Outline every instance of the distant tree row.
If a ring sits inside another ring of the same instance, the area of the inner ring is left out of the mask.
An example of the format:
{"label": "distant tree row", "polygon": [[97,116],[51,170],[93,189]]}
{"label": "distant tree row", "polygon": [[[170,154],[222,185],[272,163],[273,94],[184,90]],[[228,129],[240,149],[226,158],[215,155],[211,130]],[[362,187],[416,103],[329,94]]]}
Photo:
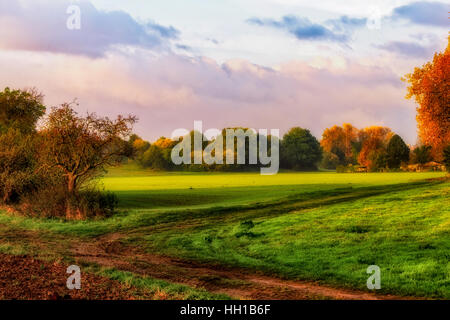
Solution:
{"label": "distant tree row", "polygon": [[324,154],[321,166],[328,169],[334,169],[340,166],[358,165],[367,168],[368,171],[375,171],[391,169],[398,169],[403,164],[424,164],[433,160],[432,147],[427,145],[421,145],[414,148],[409,147],[398,134],[394,134],[389,128],[385,127],[374,126],[359,130],[350,124],[343,124],[343,126],[334,126],[325,130],[322,136],[321,144]]}
{"label": "distant tree row", "polygon": [[[171,157],[172,150],[180,141],[174,141],[163,136],[153,143],[146,141],[136,135],[130,137],[129,143],[134,150],[134,160],[143,167],[158,170],[176,170],[199,171],[246,171],[259,169],[262,165],[260,164],[250,164],[249,157],[250,156],[249,149],[250,138],[248,136],[245,141],[245,164],[237,164],[237,142],[234,143],[234,150],[226,150],[225,133],[226,129],[242,130],[247,133],[248,128],[235,127],[223,129],[221,135],[210,140],[203,136],[203,140],[202,151],[216,139],[224,139],[223,144],[223,164],[207,164],[203,162],[202,164],[193,164],[194,155],[192,150],[191,159],[191,164],[185,164],[177,166],[173,164]],[[322,157],[322,149],[318,140],[306,129],[296,127],[289,130],[279,141],[279,150],[280,164],[281,168],[299,170],[317,170],[317,167]],[[231,151],[235,160],[233,164],[226,163],[225,158]],[[270,135],[267,137],[268,153],[271,154],[271,139],[279,139]],[[194,130],[190,133],[192,142],[193,140]],[[259,139],[259,134],[255,133],[257,139]]]}
{"label": "distant tree row", "polygon": [[[327,169],[335,169],[339,167],[358,166],[363,167],[370,171],[397,169],[402,165],[417,163],[424,164],[433,160],[432,146],[422,145],[411,149],[398,134],[396,134],[386,127],[374,126],[359,130],[350,124],[343,124],[343,126],[335,126],[325,129],[320,142],[311,134],[309,130],[297,127],[290,129],[280,140],[280,168],[304,171],[309,170],[316,170],[320,167]],[[249,155],[248,138],[246,142],[246,164],[225,164],[225,157],[222,164],[193,164],[193,151],[191,155],[192,163],[177,166],[173,164],[171,157],[172,150],[178,142],[165,137],[161,137],[153,143],[144,140],[136,135],[132,135],[128,142],[133,151],[135,161],[143,167],[155,170],[217,171],[244,171],[260,169],[261,165],[250,165],[248,159]],[[203,136],[203,150],[212,142]],[[224,157],[227,152],[224,140]],[[275,137],[268,136],[269,140]],[[191,137],[195,134],[192,130]],[[236,149],[231,152],[236,153]]]}

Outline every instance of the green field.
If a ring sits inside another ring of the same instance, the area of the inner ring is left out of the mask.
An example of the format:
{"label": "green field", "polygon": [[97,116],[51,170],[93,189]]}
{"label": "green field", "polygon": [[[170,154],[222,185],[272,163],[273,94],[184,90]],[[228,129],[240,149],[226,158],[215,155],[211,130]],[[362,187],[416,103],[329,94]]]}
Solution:
{"label": "green field", "polygon": [[[257,173],[175,173],[161,174],[143,171],[133,166],[112,169],[101,181],[105,189],[116,193],[120,200],[119,214],[107,219],[84,222],[33,219],[0,213],[1,232],[8,230],[29,230],[84,239],[115,233],[123,235],[121,242],[125,245],[136,246],[145,251],[193,261],[245,268],[288,279],[317,281],[324,284],[339,287],[366,290],[367,266],[375,264],[381,268],[382,288],[379,293],[450,299],[450,183],[439,178],[445,176],[443,172],[417,173],[383,173],[337,174],[333,172],[303,173],[284,172],[273,176],[262,176]],[[13,246],[9,250],[20,250]]]}

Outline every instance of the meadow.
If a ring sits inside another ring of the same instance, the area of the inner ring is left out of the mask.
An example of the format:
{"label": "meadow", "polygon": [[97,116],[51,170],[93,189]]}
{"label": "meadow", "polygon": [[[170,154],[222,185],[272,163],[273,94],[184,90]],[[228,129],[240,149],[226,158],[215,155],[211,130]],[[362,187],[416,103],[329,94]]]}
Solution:
{"label": "meadow", "polygon": [[[263,176],[257,173],[156,173],[142,170],[132,165],[111,169],[100,181],[103,188],[117,194],[120,201],[118,214],[110,218],[92,221],[75,221],[47,220],[0,213],[0,235],[24,232],[41,233],[40,241],[70,240],[94,241],[99,238],[117,235],[122,246],[137,248],[144,252],[208,265],[238,268],[287,280],[308,281],[335,287],[366,291],[367,266],[378,265],[381,269],[381,289],[376,293],[450,299],[450,185],[443,172],[407,173],[360,173],[338,174],[334,172],[301,173],[295,172],[282,172],[273,176]],[[44,250],[10,237],[1,237],[0,251],[38,254]],[[98,271],[134,283],[149,283],[154,287],[159,280],[138,280],[142,275],[122,272],[118,266],[115,270]],[[215,298],[204,293],[197,294],[194,289],[192,296]],[[62,250],[60,256],[75,258]]]}

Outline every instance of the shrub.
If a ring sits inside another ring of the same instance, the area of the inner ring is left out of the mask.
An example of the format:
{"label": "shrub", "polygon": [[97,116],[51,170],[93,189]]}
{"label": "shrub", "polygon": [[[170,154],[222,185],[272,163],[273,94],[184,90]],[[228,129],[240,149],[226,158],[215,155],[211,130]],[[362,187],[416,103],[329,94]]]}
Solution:
{"label": "shrub", "polygon": [[59,184],[49,185],[34,192],[26,196],[19,207],[19,211],[27,215],[35,217],[52,218],[65,218],[69,220],[80,220],[88,218],[95,218],[111,216],[118,204],[118,200],[114,193],[106,192],[102,192],[98,190],[92,189],[83,190],[78,193],[69,194],[66,189],[64,184],[60,183]]}
{"label": "shrub", "polygon": [[336,154],[329,152],[324,152],[322,161],[321,162],[320,166],[325,169],[337,169],[337,166],[339,166],[340,161],[338,156]]}

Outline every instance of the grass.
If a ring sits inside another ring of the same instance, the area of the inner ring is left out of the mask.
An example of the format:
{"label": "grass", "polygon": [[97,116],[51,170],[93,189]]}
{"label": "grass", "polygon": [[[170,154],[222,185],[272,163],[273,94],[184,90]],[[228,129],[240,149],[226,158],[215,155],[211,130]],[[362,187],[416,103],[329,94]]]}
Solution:
{"label": "grass", "polygon": [[112,268],[97,268],[90,266],[87,270],[108,278],[112,280],[115,280],[120,282],[126,286],[145,290],[147,294],[153,294],[155,300],[165,300],[169,299],[184,300],[228,300],[231,298],[226,295],[222,294],[212,294],[205,290],[192,288],[188,286],[184,285],[169,283],[169,282],[145,276],[139,276],[130,272],[123,271]]}
{"label": "grass", "polygon": [[[274,176],[262,176],[257,173],[158,173],[141,170],[131,165],[112,169],[101,181],[106,190],[114,191],[120,198],[120,212],[116,216],[99,221],[69,222],[27,218],[0,213],[0,224],[10,229],[31,230],[87,238],[117,232],[127,235],[122,241],[149,251],[190,259],[258,270],[286,278],[312,280],[338,286],[366,290],[367,267],[374,263],[381,268],[382,293],[420,296],[450,299],[450,186],[448,182],[425,181],[425,179],[443,177],[443,172],[337,174],[333,172],[305,173],[284,172]],[[115,270],[109,275],[136,285],[162,287],[162,283]],[[19,250],[4,242],[0,247],[0,251],[12,251]]]}
{"label": "grass", "polygon": [[450,298],[450,189],[448,183],[395,192],[336,204],[295,210],[267,217],[231,221],[227,223],[154,233],[145,236],[141,243],[153,252],[158,251],[188,258],[262,270],[289,278],[315,280],[335,285],[365,290],[366,270],[369,265],[378,265],[382,271],[382,293]]}

